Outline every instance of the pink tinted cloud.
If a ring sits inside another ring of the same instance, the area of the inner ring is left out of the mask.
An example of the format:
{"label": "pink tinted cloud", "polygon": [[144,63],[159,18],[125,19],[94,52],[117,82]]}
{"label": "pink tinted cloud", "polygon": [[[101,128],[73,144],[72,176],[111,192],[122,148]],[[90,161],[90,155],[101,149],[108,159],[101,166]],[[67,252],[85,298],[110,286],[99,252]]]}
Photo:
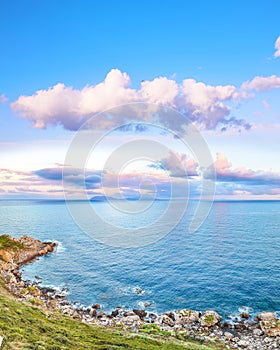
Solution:
{"label": "pink tinted cloud", "polygon": [[34,95],[28,96],[20,96],[17,101],[11,104],[12,111],[19,112],[20,116],[26,118],[33,123],[35,128],[45,128],[49,125],[55,125],[59,124],[63,125],[65,129],[76,130],[93,114],[107,109],[114,106],[135,101],[137,99],[136,92],[129,88],[130,82],[130,77],[125,73],[121,73],[118,69],[113,69],[108,74],[103,82],[94,86],[85,86],[82,90],[77,90],[60,83],[46,90],[39,90]]}
{"label": "pink tinted cloud", "polygon": [[215,162],[214,161],[214,165],[216,172],[217,180],[223,182],[239,182],[250,183],[256,185],[280,185],[280,172],[273,172],[269,171],[257,170],[248,169],[244,167],[233,168],[231,163],[223,153],[217,153],[217,158]]}
{"label": "pink tinted cloud", "polygon": [[0,94],[0,102],[1,104],[5,104],[8,100],[8,98],[4,95],[6,94]]}
{"label": "pink tinted cloud", "polygon": [[152,103],[156,103],[166,105],[168,105],[172,107],[176,107],[175,99],[179,92],[179,87],[177,83],[173,80],[168,79],[165,77],[159,77],[161,78],[156,78],[152,81],[145,81],[141,83],[141,87],[139,93],[143,100]]}
{"label": "pink tinted cloud", "polygon": [[246,90],[255,90],[259,92],[268,91],[276,88],[280,88],[280,77],[279,77],[275,75],[271,75],[273,76],[265,77],[257,76],[250,81],[247,81],[242,84],[241,89]]}
{"label": "pink tinted cloud", "polygon": [[186,108],[191,114],[193,118],[205,123],[207,129],[214,129],[220,121],[230,114],[231,108],[223,103],[225,101],[236,100],[239,96],[236,88],[230,85],[222,86],[215,86],[207,85],[201,82],[197,82],[193,79],[185,79],[182,84],[181,90],[180,103],[182,108]]}
{"label": "pink tinted cloud", "polygon": [[0,181],[1,185],[0,190],[2,196],[6,196],[15,195],[22,196],[27,198],[36,195],[48,196],[50,193],[55,196],[57,195],[61,195],[62,189],[60,184],[51,183],[48,181],[43,180],[35,175],[31,172],[26,172],[8,169],[0,169]]}
{"label": "pink tinted cloud", "polygon": [[179,153],[172,150],[169,151],[169,155],[167,158],[163,158],[160,162],[161,167],[165,170],[169,171],[171,176],[176,177],[181,177],[194,176],[198,175],[197,168],[198,168],[198,164],[194,159],[190,158],[188,158],[186,154],[179,154]]}
{"label": "pink tinted cloud", "polygon": [[17,113],[19,117],[26,118],[32,123],[35,128],[45,128],[49,125],[63,125],[64,129],[76,130],[89,118],[93,115],[113,107],[134,102],[156,103],[162,105],[171,107],[183,113],[203,128],[214,129],[220,123],[235,125],[237,121],[233,118],[227,119],[232,109],[225,103],[227,102],[250,97],[245,91],[239,92],[233,85],[219,86],[213,86],[198,82],[193,79],[186,79],[180,84],[165,77],[160,77],[150,81],[143,81],[138,89],[132,89],[129,75],[117,69],[112,69],[107,75],[104,81],[94,86],[88,85],[80,90],[68,87],[61,83],[44,90],[40,90],[30,96],[21,96],[11,104],[12,110]]}

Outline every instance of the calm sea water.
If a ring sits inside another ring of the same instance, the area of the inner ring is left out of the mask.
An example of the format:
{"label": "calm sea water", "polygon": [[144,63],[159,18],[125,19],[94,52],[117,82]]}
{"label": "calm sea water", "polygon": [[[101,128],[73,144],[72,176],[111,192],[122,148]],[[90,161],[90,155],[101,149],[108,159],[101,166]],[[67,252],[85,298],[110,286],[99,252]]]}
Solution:
{"label": "calm sea water", "polygon": [[[255,312],[266,310],[280,311],[280,202],[218,202],[214,203],[208,218],[195,234],[187,233],[193,207],[197,204],[192,203],[181,223],[169,234],[160,240],[146,247],[125,249],[110,247],[95,240],[80,230],[72,219],[65,204],[61,202],[1,201],[0,206],[0,232],[10,234],[16,237],[26,234],[42,240],[51,240],[59,242],[57,251],[23,268],[24,279],[34,279],[35,275],[42,276],[44,285],[69,288],[69,299],[87,305],[100,302],[107,312],[118,305],[141,308],[147,302],[152,303],[148,310],[159,312],[183,308],[189,308],[197,310],[214,309],[226,316],[236,314],[239,308],[244,306],[253,308]],[[115,218],[108,203],[94,203],[98,211],[107,213],[115,223],[124,219],[120,216]],[[159,216],[166,203],[156,202],[150,210],[152,216]],[[131,216],[131,225],[139,225],[137,216]],[[83,209],[84,203],[76,203]],[[138,288],[142,290],[142,294],[137,293]]]}

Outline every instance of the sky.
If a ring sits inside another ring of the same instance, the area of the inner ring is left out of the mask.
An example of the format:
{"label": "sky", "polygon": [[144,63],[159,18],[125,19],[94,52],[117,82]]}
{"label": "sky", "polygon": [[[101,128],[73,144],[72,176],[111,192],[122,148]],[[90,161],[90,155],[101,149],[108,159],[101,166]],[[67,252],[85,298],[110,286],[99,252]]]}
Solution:
{"label": "sky", "polygon": [[[280,27],[279,22],[280,4],[278,0],[240,1],[182,1],[146,1],[34,0],[2,0],[0,4],[1,53],[0,58],[0,198],[64,198],[65,190],[77,199],[83,191],[90,197],[103,194],[118,198],[126,198],[158,196],[164,198],[172,196],[179,197],[187,187],[189,196],[196,198],[201,195],[201,182],[209,177],[211,172],[202,164],[200,155],[182,141],[187,135],[186,129],[180,130],[185,121],[191,122],[206,143],[211,159],[211,166],[215,171],[216,199],[280,199]],[[102,142],[86,156],[86,171],[66,162],[72,140],[83,125],[90,122],[92,133],[103,135]],[[134,116],[118,111],[112,120],[104,117],[107,110],[140,103],[148,105],[149,115],[136,111]],[[129,161],[117,166],[115,160],[123,161],[126,157],[113,153],[125,144],[131,152]],[[164,108],[170,109],[169,118],[158,121],[153,118]],[[165,147],[161,151],[148,153],[154,142]],[[144,140],[148,146],[139,152],[139,140]],[[115,129],[124,123],[137,123],[131,127]],[[180,113],[180,126],[172,113]],[[64,187],[62,182],[64,169]]]}

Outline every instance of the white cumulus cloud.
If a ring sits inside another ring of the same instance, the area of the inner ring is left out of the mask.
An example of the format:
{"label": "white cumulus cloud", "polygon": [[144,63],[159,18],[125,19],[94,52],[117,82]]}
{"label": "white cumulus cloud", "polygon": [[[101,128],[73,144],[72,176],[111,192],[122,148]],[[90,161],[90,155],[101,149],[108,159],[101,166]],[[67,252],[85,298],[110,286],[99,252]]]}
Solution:
{"label": "white cumulus cloud", "polygon": [[113,68],[107,75],[103,82],[96,85],[88,85],[79,90],[61,83],[44,90],[40,90],[30,96],[21,96],[11,104],[12,110],[17,113],[19,117],[26,118],[32,123],[35,128],[45,128],[49,125],[62,125],[65,129],[76,130],[89,118],[95,114],[116,106],[134,102],[154,103],[174,108],[184,114],[202,128],[214,129],[220,124],[242,126],[243,121],[228,117],[231,111],[230,107],[226,104],[227,102],[250,97],[244,90],[240,92],[233,85],[219,86],[213,86],[204,84],[193,79],[186,79],[180,84],[173,80],[165,77],[159,77],[149,81],[143,81],[138,89],[132,89],[129,74]]}
{"label": "white cumulus cloud", "polygon": [[279,77],[275,75],[271,75],[273,76],[265,77],[257,76],[252,79],[251,81],[247,81],[242,84],[241,89],[246,90],[255,90],[259,92],[268,91],[276,88],[280,88],[280,77]]}

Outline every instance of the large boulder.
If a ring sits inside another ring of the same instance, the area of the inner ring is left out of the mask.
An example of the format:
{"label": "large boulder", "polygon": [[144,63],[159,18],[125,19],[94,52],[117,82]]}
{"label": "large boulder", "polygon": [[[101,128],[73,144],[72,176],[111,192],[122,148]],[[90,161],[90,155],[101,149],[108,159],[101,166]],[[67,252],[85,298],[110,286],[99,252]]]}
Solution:
{"label": "large boulder", "polygon": [[172,327],[174,326],[174,322],[170,317],[165,314],[160,315],[157,319],[156,318],[155,324],[162,325],[166,325]]}
{"label": "large boulder", "polygon": [[139,319],[143,319],[142,320],[146,317],[147,313],[145,310],[139,309],[133,309],[133,312],[141,318]]}
{"label": "large boulder", "polygon": [[274,319],[276,320],[266,321],[259,321],[261,329],[264,333],[265,335],[269,337],[273,337],[280,336],[280,320],[278,319]]}
{"label": "large boulder", "polygon": [[259,322],[260,327],[264,334],[271,337],[280,336],[280,320],[276,318],[276,317],[275,313],[271,312],[263,312],[256,315],[256,318]]}
{"label": "large boulder", "polygon": [[140,317],[138,315],[134,314],[135,315],[131,315],[122,317],[120,321],[125,325],[133,329],[134,328],[140,328],[141,324]]}
{"label": "large boulder", "polygon": [[183,309],[176,312],[176,324],[186,324],[196,322],[199,320],[199,314],[198,312],[186,309]]}
{"label": "large boulder", "polygon": [[202,315],[200,320],[201,322],[201,326],[206,327],[212,327],[214,326],[220,322],[222,318],[216,311],[208,310],[210,311],[205,311]]}
{"label": "large boulder", "polygon": [[275,313],[271,312],[262,312],[256,315],[256,319],[259,321],[272,321],[276,319]]}

